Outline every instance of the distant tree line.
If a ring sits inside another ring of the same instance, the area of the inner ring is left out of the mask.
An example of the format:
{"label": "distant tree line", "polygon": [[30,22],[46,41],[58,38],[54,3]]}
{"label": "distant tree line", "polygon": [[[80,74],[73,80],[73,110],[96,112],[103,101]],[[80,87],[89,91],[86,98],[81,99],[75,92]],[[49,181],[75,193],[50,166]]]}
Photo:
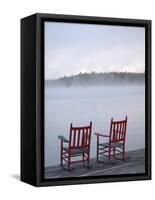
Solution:
{"label": "distant tree line", "polygon": [[99,86],[118,85],[141,85],[145,83],[145,73],[140,73],[122,72],[116,72],[98,73],[93,72],[89,73],[81,73],[80,71],[80,73],[76,75],[66,76],[56,79],[48,80],[45,81],[46,86],[55,87],[65,87],[84,86]]}

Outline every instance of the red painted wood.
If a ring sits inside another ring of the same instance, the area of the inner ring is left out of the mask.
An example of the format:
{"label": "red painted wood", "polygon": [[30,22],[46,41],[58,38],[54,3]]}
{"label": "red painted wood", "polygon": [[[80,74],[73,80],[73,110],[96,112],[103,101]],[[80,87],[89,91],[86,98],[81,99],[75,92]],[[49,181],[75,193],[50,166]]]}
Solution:
{"label": "red painted wood", "polygon": [[121,139],[121,135],[122,127],[122,123],[120,124],[119,133],[119,137],[117,138]]}
{"label": "red painted wood", "polygon": [[[67,161],[68,170],[72,169],[71,168],[71,164],[77,162],[83,162],[83,164],[86,160],[89,167],[90,151],[90,145],[91,137],[92,127],[92,123],[91,121],[89,126],[77,127],[73,127],[71,123],[70,127],[69,142],[68,146],[68,150],[67,153],[64,149],[63,144],[61,146],[61,165],[63,165],[63,160],[66,164]],[[80,154],[82,157],[82,159],[78,159],[78,161],[72,161],[72,157],[79,156],[77,153],[77,155],[72,154],[72,150],[75,149],[73,150],[81,149],[85,149],[88,151],[84,151],[86,152]]]}
{"label": "red painted wood", "polygon": [[62,155],[63,151],[63,142],[61,140],[61,159],[60,157],[61,161],[60,159],[60,165],[62,165],[62,161],[63,159]]}
{"label": "red painted wood", "polygon": [[76,147],[75,143],[76,145],[76,129],[73,129],[72,135],[73,134],[74,134],[73,139],[73,146],[71,147]]}
{"label": "red painted wood", "polygon": [[120,123],[117,123],[116,134],[116,139],[115,137],[116,141],[120,139],[118,138],[119,132],[119,127]]}
{"label": "red painted wood", "polygon": [[80,144],[80,130],[78,130],[78,138],[77,145],[79,148]]}
{"label": "red painted wood", "polygon": [[[95,134],[97,137],[97,160],[99,160],[99,155],[107,155],[108,153],[109,161],[113,155],[114,157],[117,151],[122,153],[122,159],[126,158],[125,157],[125,141],[126,137],[127,119],[127,115],[126,118],[124,120],[114,121],[112,117],[110,125],[109,139],[109,143],[108,147],[99,148],[99,136],[104,136],[103,134],[95,133]],[[121,142],[122,145],[118,147],[113,147],[111,146],[115,143],[118,144],[116,143]]]}
{"label": "red painted wood", "polygon": [[84,141],[85,129],[82,129],[82,141],[81,146],[84,146]]}
{"label": "red painted wood", "polygon": [[87,146],[88,145],[88,141],[86,140],[88,140],[88,136],[89,132],[87,131],[89,131],[87,127],[86,131],[85,140],[85,144],[83,145]]}

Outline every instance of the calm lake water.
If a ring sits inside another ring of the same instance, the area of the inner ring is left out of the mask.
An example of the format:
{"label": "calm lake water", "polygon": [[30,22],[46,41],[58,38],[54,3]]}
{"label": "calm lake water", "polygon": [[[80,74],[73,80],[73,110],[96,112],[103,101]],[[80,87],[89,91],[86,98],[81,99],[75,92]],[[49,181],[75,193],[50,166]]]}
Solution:
{"label": "calm lake water", "polygon": [[94,132],[102,132],[106,134],[110,133],[109,132],[111,116],[115,119],[124,119],[127,114],[128,118],[128,122],[126,141],[126,150],[131,150],[140,149],[145,147],[145,90],[144,86],[118,86],[114,87],[111,86],[107,87],[95,87],[55,88],[46,87],[45,90],[45,167],[60,164],[60,141],[57,136],[60,135],[64,135],[67,139],[69,135],[70,122],[72,122],[74,126],[79,126],[88,125],[91,120],[93,124],[91,148],[91,157],[96,157],[96,137],[94,136]]}

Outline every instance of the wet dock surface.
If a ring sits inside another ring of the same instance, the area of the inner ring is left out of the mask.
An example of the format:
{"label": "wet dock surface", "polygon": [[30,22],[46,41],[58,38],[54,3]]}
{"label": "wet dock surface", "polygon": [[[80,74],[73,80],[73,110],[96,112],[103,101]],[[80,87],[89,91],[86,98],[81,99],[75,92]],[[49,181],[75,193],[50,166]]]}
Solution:
{"label": "wet dock surface", "polygon": [[145,150],[143,149],[139,149],[141,150],[137,150],[126,152],[124,161],[119,159],[114,158],[109,161],[108,159],[103,157],[101,161],[97,162],[95,157],[90,160],[90,166],[88,169],[82,162],[80,163],[76,163],[71,165],[72,170],[70,171],[64,169],[60,166],[54,166],[45,168],[45,178],[48,179],[54,178],[73,177],[93,176],[107,175],[124,174],[130,174],[145,173]]}

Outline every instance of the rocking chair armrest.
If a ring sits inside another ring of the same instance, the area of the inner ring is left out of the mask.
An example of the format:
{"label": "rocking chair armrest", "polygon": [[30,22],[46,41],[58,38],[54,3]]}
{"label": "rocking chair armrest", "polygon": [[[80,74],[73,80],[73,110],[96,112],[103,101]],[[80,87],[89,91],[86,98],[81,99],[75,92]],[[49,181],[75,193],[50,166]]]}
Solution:
{"label": "rocking chair armrest", "polygon": [[64,137],[65,136],[60,135],[57,137],[62,141],[68,143],[70,142]]}
{"label": "rocking chair armrest", "polygon": [[109,135],[107,135],[99,133],[93,133],[97,136],[105,137],[109,137]]}

